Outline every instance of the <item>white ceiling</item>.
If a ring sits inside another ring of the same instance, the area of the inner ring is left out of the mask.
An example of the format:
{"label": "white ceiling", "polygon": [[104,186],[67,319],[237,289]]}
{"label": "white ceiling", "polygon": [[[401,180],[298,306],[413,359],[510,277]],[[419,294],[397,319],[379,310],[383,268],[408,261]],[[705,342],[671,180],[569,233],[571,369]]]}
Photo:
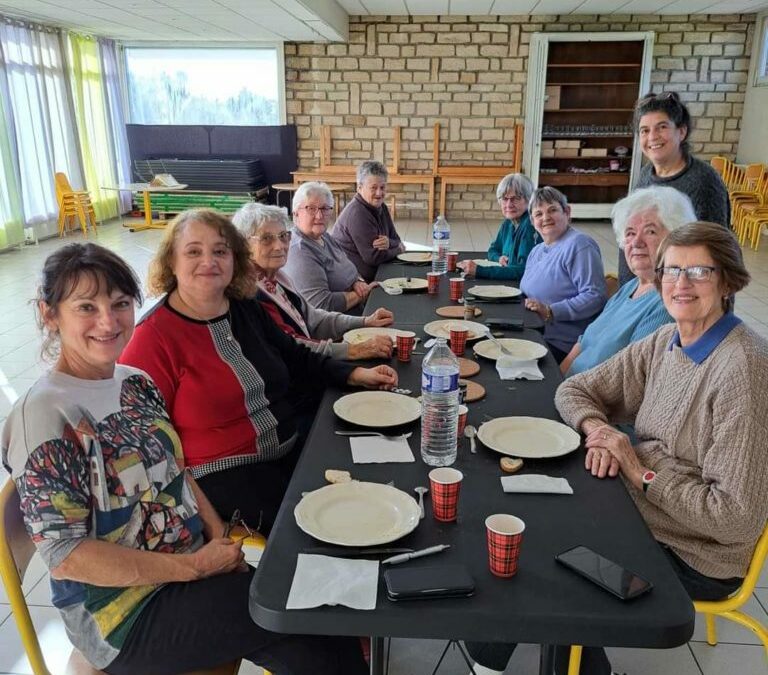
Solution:
{"label": "white ceiling", "polygon": [[253,41],[346,41],[348,34],[348,17],[359,15],[442,15],[611,14],[685,14],[752,13],[768,8],[768,0],[65,0],[0,0],[0,13],[126,41],[248,42]]}

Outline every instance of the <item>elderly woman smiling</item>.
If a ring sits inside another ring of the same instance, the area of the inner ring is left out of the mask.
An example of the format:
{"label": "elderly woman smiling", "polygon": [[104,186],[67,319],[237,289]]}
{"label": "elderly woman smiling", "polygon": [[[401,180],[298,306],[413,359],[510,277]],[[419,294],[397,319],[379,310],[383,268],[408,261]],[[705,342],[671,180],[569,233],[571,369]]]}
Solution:
{"label": "elderly woman smiling", "polygon": [[519,287],[527,297],[525,307],[538,313],[545,321],[544,339],[559,364],[570,351],[579,336],[605,305],[607,293],[600,250],[594,239],[570,227],[570,208],[564,194],[551,187],[541,187],[533,193],[529,206],[534,225],[542,240],[530,253]]}
{"label": "elderly woman smiling", "polygon": [[669,232],[696,220],[690,198],[671,187],[653,187],[637,190],[615,204],[612,212],[613,226],[619,244],[626,255],[630,269],[636,277],[626,284],[611,298],[598,318],[590,324],[561,365],[563,374],[572,375],[596,366],[629,344],[645,337],[664,324],[672,321],[655,286],[656,277],[655,266],[656,256],[659,245]]}
{"label": "elderly woman smiling", "polygon": [[327,224],[333,209],[333,196],[326,184],[319,182],[309,182],[301,185],[294,195],[292,204],[294,224],[288,261],[285,266],[285,272],[291,278],[295,287],[313,307],[332,311],[347,312],[356,307],[355,314],[360,314],[364,303],[375,284],[368,284],[360,276],[355,266],[348,258],[345,252],[327,231]]}
{"label": "elderly woman smiling", "polygon": [[[766,456],[768,389],[768,343],[732,313],[732,295],[746,286],[750,278],[742,260],[740,247],[731,233],[718,224],[697,222],[672,231],[659,247],[656,284],[675,325],[665,326],[593,369],[567,379],[557,390],[556,405],[565,422],[586,435],[586,468],[599,478],[620,474],[638,508],[694,600],[722,599],[736,589],[744,576],[756,542],[768,518],[768,464]],[[611,424],[621,421],[634,422],[636,444]]]}
{"label": "elderly woman smiling", "polygon": [[255,267],[258,289],[257,298],[267,312],[282,330],[310,347],[314,351],[345,359],[389,358],[392,352],[392,340],[386,336],[375,336],[359,344],[335,343],[346,331],[363,326],[375,327],[390,325],[393,321],[393,314],[382,307],[365,317],[356,317],[336,312],[330,312],[312,307],[295,289],[291,281],[282,269],[288,259],[289,243],[291,238],[290,221],[284,208],[249,202],[233,215],[233,222],[247,238],[250,248],[252,261]]}
{"label": "elderly woman smiling", "polygon": [[354,197],[345,207],[334,226],[332,236],[344,250],[364,280],[369,282],[374,279],[378,266],[393,259],[400,253],[405,251],[405,247],[396,231],[391,215],[384,201],[386,195],[388,174],[386,167],[379,161],[370,160],[361,163],[357,170],[357,192]]}

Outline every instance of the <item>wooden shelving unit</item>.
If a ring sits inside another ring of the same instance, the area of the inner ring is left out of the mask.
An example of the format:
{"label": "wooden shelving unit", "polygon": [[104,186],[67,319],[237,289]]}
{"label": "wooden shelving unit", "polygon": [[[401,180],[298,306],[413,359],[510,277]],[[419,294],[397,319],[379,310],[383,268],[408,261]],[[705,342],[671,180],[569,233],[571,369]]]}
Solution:
{"label": "wooden shelving unit", "polygon": [[[539,185],[551,185],[563,190],[572,204],[610,205],[625,195],[629,189],[634,137],[631,127],[632,112],[639,93],[643,66],[644,40],[599,42],[559,41],[550,43],[547,57],[545,93],[538,181]],[[626,154],[615,153],[618,147],[628,148]]]}

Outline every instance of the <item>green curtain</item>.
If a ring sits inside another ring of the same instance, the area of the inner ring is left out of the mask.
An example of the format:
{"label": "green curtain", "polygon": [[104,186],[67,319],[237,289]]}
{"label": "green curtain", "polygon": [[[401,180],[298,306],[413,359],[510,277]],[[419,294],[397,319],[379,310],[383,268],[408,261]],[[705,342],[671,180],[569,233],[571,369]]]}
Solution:
{"label": "green curtain", "polygon": [[24,224],[23,211],[20,196],[20,190],[14,163],[6,111],[5,106],[5,96],[0,98],[0,185],[5,186],[0,192],[0,250],[21,243],[24,238],[23,232]]}
{"label": "green curtain", "polygon": [[67,37],[69,57],[70,75],[82,161],[87,189],[90,193],[98,220],[119,216],[117,192],[105,190],[101,191],[102,186],[117,186],[116,167],[109,126],[106,97],[104,88],[98,42],[89,37],[68,33]]}

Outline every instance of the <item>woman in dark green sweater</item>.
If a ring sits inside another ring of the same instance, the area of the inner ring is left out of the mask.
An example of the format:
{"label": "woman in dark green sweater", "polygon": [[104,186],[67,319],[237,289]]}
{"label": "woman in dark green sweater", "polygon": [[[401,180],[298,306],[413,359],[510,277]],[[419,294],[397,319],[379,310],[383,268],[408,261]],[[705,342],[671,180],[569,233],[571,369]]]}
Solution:
{"label": "woman in dark green sweater", "polygon": [[479,266],[472,260],[460,262],[459,266],[468,277],[507,280],[519,280],[523,275],[528,256],[533,247],[540,242],[540,237],[532,225],[528,212],[528,205],[533,189],[531,181],[522,174],[513,173],[506,176],[499,183],[496,194],[504,219],[496,237],[490,244],[487,255],[488,260],[498,262],[500,266]]}

